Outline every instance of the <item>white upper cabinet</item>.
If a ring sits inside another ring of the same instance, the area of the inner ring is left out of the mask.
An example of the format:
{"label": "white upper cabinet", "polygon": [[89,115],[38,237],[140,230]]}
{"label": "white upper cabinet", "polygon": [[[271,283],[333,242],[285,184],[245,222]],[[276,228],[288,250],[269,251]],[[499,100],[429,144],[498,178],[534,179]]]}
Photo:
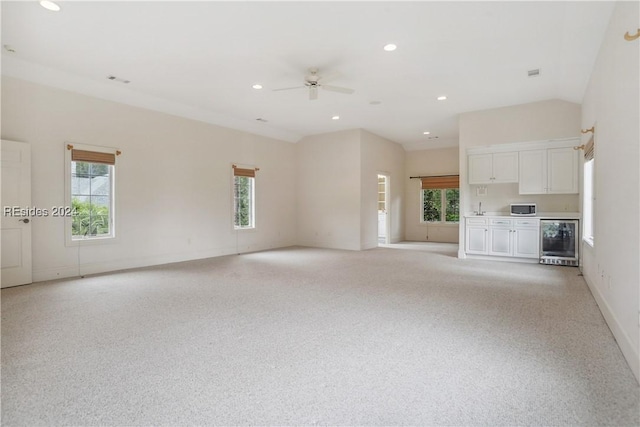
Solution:
{"label": "white upper cabinet", "polygon": [[577,194],[579,191],[578,176],[578,152],[572,148],[556,148],[547,150],[547,160],[548,194]]}
{"label": "white upper cabinet", "polygon": [[521,151],[519,154],[519,160],[520,164],[519,171],[519,194],[545,194],[547,185],[547,171],[546,150],[531,150],[529,151]]}
{"label": "white upper cabinet", "polygon": [[501,153],[473,154],[468,156],[469,176],[469,184],[513,183],[518,181],[518,152],[499,152]]}
{"label": "white upper cabinet", "polygon": [[519,194],[578,194],[578,156],[576,150],[570,147],[520,151],[519,156]]}

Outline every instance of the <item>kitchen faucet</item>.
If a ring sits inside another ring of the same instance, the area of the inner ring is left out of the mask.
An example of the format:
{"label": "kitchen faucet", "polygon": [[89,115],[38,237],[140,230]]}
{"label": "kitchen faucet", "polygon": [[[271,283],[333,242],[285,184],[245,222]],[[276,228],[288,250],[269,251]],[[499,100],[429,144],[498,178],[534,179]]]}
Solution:
{"label": "kitchen faucet", "polygon": [[482,203],[480,202],[479,201],[479,206],[478,211],[475,211],[475,214],[479,216],[485,215],[483,214],[486,212],[482,211],[482,205],[481,207]]}

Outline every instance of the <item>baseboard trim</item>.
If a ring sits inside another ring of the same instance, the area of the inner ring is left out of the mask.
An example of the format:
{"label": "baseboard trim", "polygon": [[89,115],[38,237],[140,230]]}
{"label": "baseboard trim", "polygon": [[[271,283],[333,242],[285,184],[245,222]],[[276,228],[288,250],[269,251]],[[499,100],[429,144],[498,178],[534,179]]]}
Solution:
{"label": "baseboard trim", "polygon": [[536,258],[507,257],[488,255],[484,255],[466,254],[466,259],[474,259],[490,261],[506,262],[510,262],[538,264],[540,259]]}
{"label": "baseboard trim", "polygon": [[41,269],[34,269],[32,273],[32,277],[33,283],[35,283],[44,281],[60,279],[79,276],[79,270],[78,265],[72,265],[70,266],[63,266]]}
{"label": "baseboard trim", "polygon": [[583,276],[600,310],[620,349],[636,379],[640,384],[640,355],[634,347],[631,341],[620,324],[618,320],[595,284],[590,280],[588,276],[584,275]]}
{"label": "baseboard trim", "polygon": [[105,273],[136,268],[148,267],[179,262],[189,261],[231,255],[255,252],[292,246],[288,242],[281,245],[252,245],[244,247],[234,247],[218,248],[204,251],[159,255],[113,260],[105,262],[80,264],[54,267],[42,269],[37,269],[33,271],[33,283],[66,278]]}

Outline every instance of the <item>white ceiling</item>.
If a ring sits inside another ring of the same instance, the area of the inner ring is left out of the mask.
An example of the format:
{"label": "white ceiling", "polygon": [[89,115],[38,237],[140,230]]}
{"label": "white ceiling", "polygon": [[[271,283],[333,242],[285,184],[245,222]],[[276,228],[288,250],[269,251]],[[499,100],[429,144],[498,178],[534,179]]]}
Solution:
{"label": "white ceiling", "polygon": [[[35,2],[2,2],[2,44],[11,46],[16,52],[2,51],[2,73],[8,75],[100,97],[295,142],[303,136],[359,127],[404,145],[407,150],[458,145],[458,113],[557,98],[580,103],[613,6],[611,2],[180,2],[60,2],[61,12],[49,12]],[[341,74],[331,84],[355,89],[352,95],[320,90],[319,99],[311,102],[305,89],[276,92],[271,89],[301,85],[309,67],[318,67],[321,74]],[[128,85],[105,79],[110,74],[132,81]],[[527,70],[541,68],[541,76],[528,79]],[[388,42],[399,46],[393,53],[381,49]],[[428,131],[439,139],[428,140],[422,131]],[[264,85],[262,90],[251,89],[254,82]],[[440,95],[449,96],[447,101],[436,101]]]}

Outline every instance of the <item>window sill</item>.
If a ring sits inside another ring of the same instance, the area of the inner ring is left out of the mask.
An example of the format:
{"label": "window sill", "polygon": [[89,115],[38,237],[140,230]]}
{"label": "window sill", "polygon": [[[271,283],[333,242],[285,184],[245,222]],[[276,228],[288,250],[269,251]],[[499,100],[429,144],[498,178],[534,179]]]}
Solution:
{"label": "window sill", "polygon": [[96,245],[117,243],[119,239],[114,236],[109,236],[107,237],[100,237],[81,239],[75,239],[67,238],[66,245],[67,247]]}

